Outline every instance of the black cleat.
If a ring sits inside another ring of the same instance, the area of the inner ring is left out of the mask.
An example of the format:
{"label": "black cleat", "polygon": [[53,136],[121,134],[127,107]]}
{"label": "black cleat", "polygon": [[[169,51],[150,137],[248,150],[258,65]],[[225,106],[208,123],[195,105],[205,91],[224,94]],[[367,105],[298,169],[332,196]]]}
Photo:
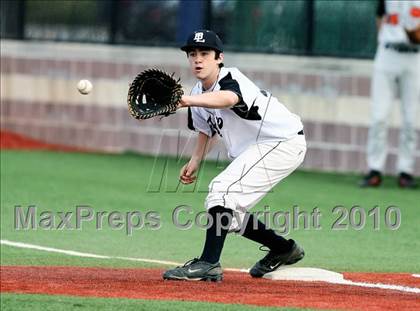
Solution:
{"label": "black cleat", "polygon": [[364,176],[364,177],[359,184],[361,188],[362,187],[377,187],[381,185],[382,181],[382,176],[381,172],[374,170],[370,170],[368,174]]}
{"label": "black cleat", "polygon": [[265,274],[274,271],[283,265],[290,265],[295,263],[299,261],[303,258],[305,254],[303,249],[293,240],[288,240],[293,242],[292,248],[289,252],[283,253],[275,253],[274,251],[270,250],[266,256],[259,261],[251,268],[250,273],[251,276],[256,278],[261,277]]}
{"label": "black cleat", "polygon": [[176,280],[199,281],[223,281],[223,272],[220,263],[212,264],[204,261],[200,261],[198,258],[194,258],[183,265],[167,271],[163,273],[163,279],[168,280]]}
{"label": "black cleat", "polygon": [[409,174],[403,172],[399,174],[398,183],[399,187],[403,188],[407,188],[414,189],[418,187],[418,185],[415,180],[413,176]]}

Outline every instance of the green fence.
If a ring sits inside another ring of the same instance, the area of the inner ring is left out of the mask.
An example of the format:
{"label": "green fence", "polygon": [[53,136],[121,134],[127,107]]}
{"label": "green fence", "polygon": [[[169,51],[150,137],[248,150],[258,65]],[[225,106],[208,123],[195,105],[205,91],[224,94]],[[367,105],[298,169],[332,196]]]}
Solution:
{"label": "green fence", "polygon": [[170,0],[163,1],[141,0],[1,0],[1,37],[19,39],[89,42],[121,44],[177,46],[184,40],[187,33],[196,28],[210,28],[219,33],[226,45],[227,50],[322,56],[365,58],[373,57],[376,44],[375,12],[378,0],[279,0],[275,1],[261,0]]}

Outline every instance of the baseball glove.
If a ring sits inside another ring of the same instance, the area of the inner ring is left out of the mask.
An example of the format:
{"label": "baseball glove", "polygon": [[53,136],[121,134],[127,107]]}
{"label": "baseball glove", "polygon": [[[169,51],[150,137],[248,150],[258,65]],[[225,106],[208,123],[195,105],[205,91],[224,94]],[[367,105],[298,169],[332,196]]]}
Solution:
{"label": "baseball glove", "polygon": [[183,93],[181,84],[179,83],[180,79],[176,80],[170,75],[162,71],[155,69],[148,69],[137,75],[131,84],[128,93],[127,101],[130,114],[137,119],[148,119],[159,115],[166,116],[176,112],[175,111]]}

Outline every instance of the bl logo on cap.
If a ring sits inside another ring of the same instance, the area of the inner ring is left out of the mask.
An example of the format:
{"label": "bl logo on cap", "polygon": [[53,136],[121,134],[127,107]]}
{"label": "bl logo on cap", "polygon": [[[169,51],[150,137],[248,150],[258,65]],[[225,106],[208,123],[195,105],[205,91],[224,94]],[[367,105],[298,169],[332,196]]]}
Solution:
{"label": "bl logo on cap", "polygon": [[213,31],[207,30],[196,30],[189,35],[187,41],[185,45],[181,47],[181,50],[187,52],[191,50],[196,48],[205,49],[212,49],[216,51],[223,52],[223,44],[219,37]]}
{"label": "bl logo on cap", "polygon": [[195,33],[195,35],[193,41],[203,43],[205,42],[204,35],[204,33],[202,32],[199,32]]}

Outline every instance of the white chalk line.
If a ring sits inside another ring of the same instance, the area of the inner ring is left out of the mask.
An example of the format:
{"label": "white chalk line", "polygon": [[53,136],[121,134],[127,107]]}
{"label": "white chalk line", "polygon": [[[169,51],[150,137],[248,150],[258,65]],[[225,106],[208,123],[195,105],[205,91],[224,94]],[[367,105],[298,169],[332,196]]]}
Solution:
{"label": "white chalk line", "polygon": [[141,258],[122,257],[116,256],[107,256],[88,253],[84,253],[75,251],[59,249],[55,248],[47,247],[36,245],[19,242],[15,242],[6,240],[0,240],[1,244],[4,245],[12,246],[20,248],[32,249],[49,252],[58,253],[64,254],[72,256],[92,258],[103,259],[115,259],[131,261],[143,262],[160,264],[169,265],[181,265],[180,263],[169,261],[156,260]]}
{"label": "white chalk line", "polygon": [[416,288],[405,286],[388,284],[376,283],[355,282],[353,281],[348,280],[344,280],[339,282],[334,282],[334,284],[348,285],[355,286],[371,288],[376,288],[380,289],[393,290],[420,294],[420,288]]}
{"label": "white chalk line", "polygon": [[[124,257],[116,256],[108,256],[74,251],[41,246],[37,245],[19,242],[15,242],[7,240],[0,240],[0,244],[15,247],[21,248],[32,249],[49,252],[65,254],[66,255],[81,257],[103,259],[113,259],[160,264],[167,265],[174,265],[178,266],[183,264],[179,263],[170,261],[141,258]],[[325,282],[335,284],[357,286],[362,287],[401,291],[405,292],[416,293],[420,293],[420,288],[416,288],[404,286],[388,284],[376,283],[355,282],[348,280],[343,280],[335,282]],[[247,272],[250,270],[246,269],[226,268],[225,271],[242,272]],[[420,274],[413,274],[412,277],[420,277]]]}

